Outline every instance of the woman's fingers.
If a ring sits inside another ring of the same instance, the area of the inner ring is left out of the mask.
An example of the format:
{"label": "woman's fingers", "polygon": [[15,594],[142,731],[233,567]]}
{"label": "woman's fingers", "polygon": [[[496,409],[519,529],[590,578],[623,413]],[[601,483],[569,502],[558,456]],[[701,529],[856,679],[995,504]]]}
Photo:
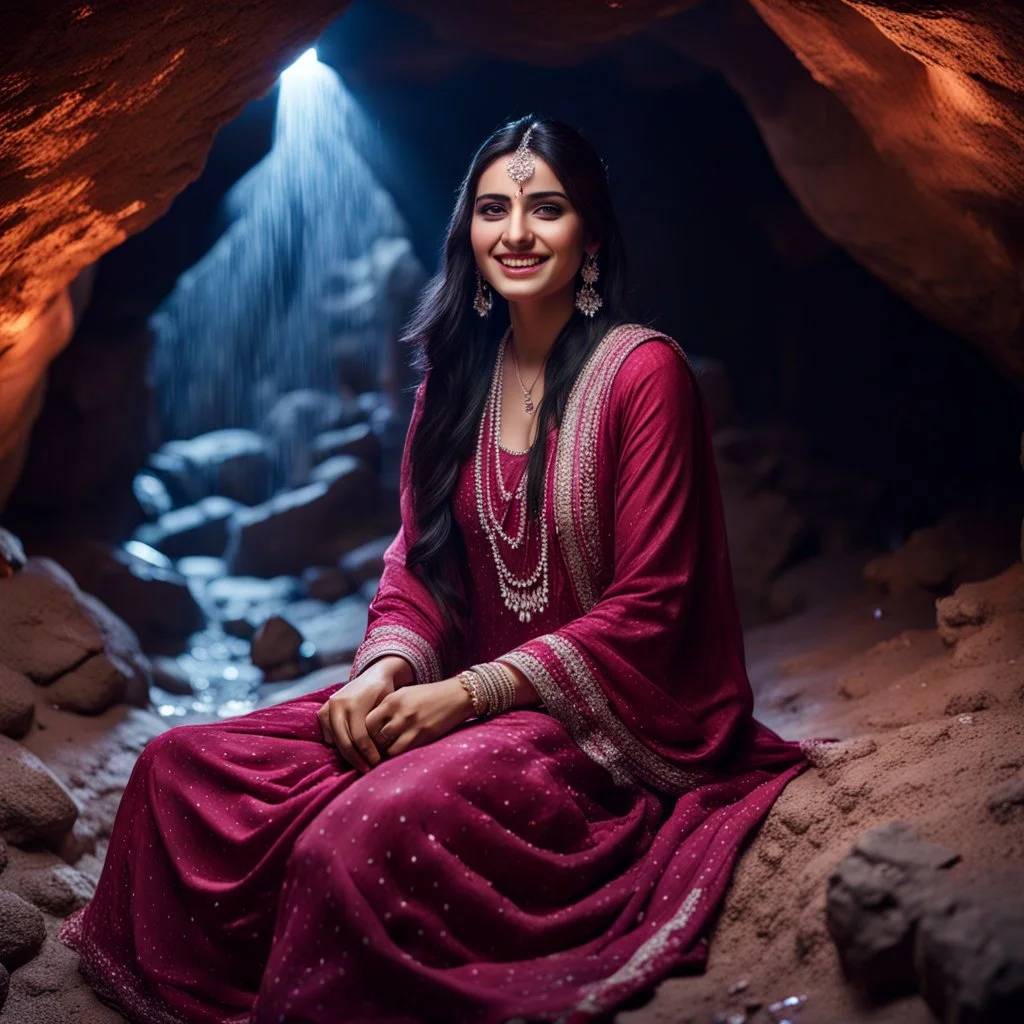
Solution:
{"label": "woman's fingers", "polygon": [[370,766],[352,739],[349,728],[349,723],[345,708],[337,703],[332,706],[330,713],[330,722],[334,738],[335,744],[342,755],[353,767],[362,772],[368,771]]}
{"label": "woman's fingers", "polygon": [[352,742],[369,768],[379,763],[381,756],[377,748],[369,736],[365,722],[365,719],[361,720],[362,716],[355,714],[348,719],[349,732]]}

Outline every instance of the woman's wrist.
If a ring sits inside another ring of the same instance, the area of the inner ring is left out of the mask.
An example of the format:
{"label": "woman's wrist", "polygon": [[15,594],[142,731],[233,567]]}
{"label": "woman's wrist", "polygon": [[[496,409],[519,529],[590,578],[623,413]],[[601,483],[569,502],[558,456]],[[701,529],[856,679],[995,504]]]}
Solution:
{"label": "woman's wrist", "polygon": [[371,672],[375,671],[389,680],[394,689],[413,684],[415,680],[414,671],[410,662],[400,655],[384,655],[369,665],[367,671]]}

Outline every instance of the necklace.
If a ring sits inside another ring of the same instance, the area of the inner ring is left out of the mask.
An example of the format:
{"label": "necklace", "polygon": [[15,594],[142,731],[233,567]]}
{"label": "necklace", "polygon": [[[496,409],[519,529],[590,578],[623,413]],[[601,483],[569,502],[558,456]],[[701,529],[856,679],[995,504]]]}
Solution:
{"label": "necklace", "polygon": [[532,390],[536,385],[544,371],[548,357],[550,354],[550,347],[543,361],[540,369],[532,384],[527,388],[524,383],[521,374],[517,351],[514,344],[512,347],[514,366],[519,385],[523,393],[524,398],[525,412],[532,417],[535,407],[532,397]]}
{"label": "necklace", "polygon": [[[546,608],[548,601],[548,539],[544,515],[547,493],[547,472],[545,467],[544,484],[541,502],[541,514],[538,520],[540,532],[540,555],[534,570],[524,577],[516,576],[505,563],[500,550],[499,539],[516,551],[527,537],[526,471],[513,492],[505,488],[501,472],[499,447],[503,354],[511,331],[507,331],[500,344],[487,402],[481,418],[474,461],[475,495],[479,520],[490,547],[499,582],[499,589],[505,606],[523,621],[530,621],[533,614],[538,614]],[[498,480],[499,495],[506,503],[515,498],[520,499],[519,521],[515,536],[510,536],[503,528],[501,518],[495,514],[490,484],[492,473],[486,472],[485,459],[489,454],[494,459],[494,474]]]}

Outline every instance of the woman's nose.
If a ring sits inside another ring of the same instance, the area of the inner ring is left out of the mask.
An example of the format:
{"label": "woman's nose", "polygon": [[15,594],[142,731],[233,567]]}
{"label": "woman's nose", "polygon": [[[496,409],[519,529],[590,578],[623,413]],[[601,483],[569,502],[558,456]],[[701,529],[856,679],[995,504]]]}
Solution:
{"label": "woman's nose", "polygon": [[510,246],[517,247],[521,246],[530,240],[530,233],[525,212],[522,208],[513,204],[506,230],[506,237]]}

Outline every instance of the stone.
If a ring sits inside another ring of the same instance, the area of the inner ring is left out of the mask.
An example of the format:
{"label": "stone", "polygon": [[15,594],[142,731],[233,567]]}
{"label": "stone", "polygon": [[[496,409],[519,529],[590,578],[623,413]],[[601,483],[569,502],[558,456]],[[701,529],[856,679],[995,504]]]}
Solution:
{"label": "stone", "polygon": [[163,447],[163,452],[180,457],[190,464],[206,495],[222,495],[246,505],[256,504],[269,497],[271,485],[271,463],[266,440],[254,431],[238,428],[227,428],[211,431],[188,439],[167,442]]}
{"label": "stone", "polygon": [[332,602],[348,594],[353,588],[346,573],[336,566],[322,566],[307,568],[302,575],[302,581],[308,596],[313,599]]}
{"label": "stone", "polygon": [[19,539],[12,533],[0,527],[0,579],[4,579],[23,569],[27,560],[23,547]]}
{"label": "stone", "polygon": [[324,432],[314,438],[312,448],[314,463],[321,463],[335,456],[346,455],[357,457],[375,469],[379,468],[381,456],[380,442],[369,423],[359,423],[345,428]]}
{"label": "stone", "polygon": [[222,629],[230,636],[245,640],[250,640],[256,632],[257,626],[249,619],[245,617],[235,617],[224,620],[221,624]]}
{"label": "stone", "polygon": [[191,582],[206,584],[215,579],[227,575],[227,566],[222,558],[211,556],[200,556],[187,556],[178,560],[175,565],[176,570],[184,577]]}
{"label": "stone", "polygon": [[132,629],[144,650],[152,650],[180,642],[205,624],[205,616],[183,576],[175,570],[163,552],[153,551],[154,557],[144,557],[137,549],[154,550],[136,541],[129,541],[136,551],[119,548],[100,542],[91,542],[79,545],[64,560],[64,564],[74,577],[79,586],[102,602]]}
{"label": "stone", "polygon": [[306,388],[288,392],[280,397],[266,415],[259,430],[268,440],[277,466],[282,470],[287,467],[287,483],[292,486],[299,485],[308,479],[313,463],[313,443],[316,436],[340,425],[346,411],[346,401],[340,396],[330,392]]}
{"label": "stone", "polygon": [[176,509],[162,516],[154,523],[141,526],[135,533],[136,538],[158,549],[172,559],[178,559],[190,555],[222,556],[228,541],[230,523],[236,511],[244,506],[223,496],[214,495],[201,499],[192,505]]}
{"label": "stone", "polygon": [[960,591],[950,596],[936,600],[936,612],[937,628],[941,638],[948,646],[954,646],[958,641],[978,632],[992,614],[992,610],[982,601],[963,596]]}
{"label": "stone", "polygon": [[982,689],[978,689],[952,694],[944,707],[944,714],[948,716],[957,716],[982,711],[994,705],[996,701],[994,697],[989,691]]}
{"label": "stone", "polygon": [[41,760],[19,743],[9,738],[0,736],[0,834],[11,843],[20,844],[42,841],[56,841],[73,826],[78,814],[77,806],[61,782],[55,777]]}
{"label": "stone", "polygon": [[986,806],[991,817],[1000,824],[1007,824],[1016,817],[1024,817],[1024,774],[1002,783],[991,791],[986,800]]}
{"label": "stone", "polygon": [[258,628],[252,640],[251,660],[254,665],[266,671],[297,660],[300,648],[303,642],[303,635],[290,622],[279,616],[272,616]]}
{"label": "stone", "polygon": [[[157,515],[162,515],[174,508],[192,505],[207,495],[196,467],[182,455],[162,450],[150,454],[143,472],[151,476],[162,484],[170,501],[169,507],[161,510]],[[164,504],[161,498],[156,498],[160,504]]]}
{"label": "stone", "polygon": [[1024,880],[1019,873],[998,883],[953,886],[927,903],[916,930],[914,959],[918,990],[938,1020],[960,1024],[1019,1024],[1024,1009]]}
{"label": "stone", "polygon": [[63,917],[86,904],[93,896],[94,886],[84,874],[52,854],[36,854],[33,859],[46,861],[40,864],[13,866],[0,878],[0,888],[14,893],[41,910],[58,917]]}
{"label": "stone", "polygon": [[[331,460],[332,481],[313,483],[295,490],[282,492],[262,505],[240,511],[232,518],[230,543],[225,556],[231,573],[239,575],[272,576],[284,574],[300,574],[311,564],[323,564],[319,554],[329,543],[331,538],[356,527],[371,516],[377,493],[376,480],[371,470],[363,463],[348,456],[339,456]],[[344,465],[339,467],[338,459],[345,459]]]}
{"label": "stone", "polygon": [[126,680],[119,668],[104,654],[98,654],[89,658],[80,665],[51,684],[44,691],[45,699],[57,707],[82,714],[98,714],[119,700],[125,688]]}
{"label": "stone", "polygon": [[359,595],[354,595],[340,599],[326,612],[302,623],[302,631],[305,641],[315,646],[315,659],[318,666],[330,666],[350,662],[365,635],[367,623],[367,604]]}
{"label": "stone", "polygon": [[0,582],[0,663],[27,676],[35,682],[47,683],[65,673],[88,657],[104,650],[102,637],[80,607],[74,582],[60,567],[46,559],[30,559],[22,571]]}
{"label": "stone", "polygon": [[868,736],[864,736],[836,741],[820,741],[814,740],[805,742],[801,748],[810,763],[820,769],[825,769],[854,760],[869,756],[877,750],[877,744],[874,739]]}
{"label": "stone", "polygon": [[384,536],[360,545],[343,556],[339,561],[339,567],[352,582],[354,587],[359,587],[367,581],[382,576],[384,567],[384,553],[394,540],[394,536]]}
{"label": "stone", "polygon": [[41,948],[46,936],[45,922],[40,910],[16,894],[0,889],[0,962],[8,971],[12,971],[33,958]]}
{"label": "stone", "polygon": [[180,696],[192,696],[194,692],[192,681],[188,673],[184,671],[174,658],[166,656],[157,656],[152,659],[152,675],[154,684],[167,692]]}
{"label": "stone", "polygon": [[130,627],[101,602],[90,594],[79,593],[79,603],[102,637],[105,655],[121,674],[124,687],[116,700],[143,708],[147,707],[149,702],[150,662],[139,648],[138,641]]}
{"label": "stone", "polygon": [[132,491],[145,519],[149,521],[153,521],[174,509],[174,502],[166,485],[163,480],[152,472],[140,471],[132,480]]}
{"label": "stone", "polygon": [[0,734],[15,738],[19,738],[25,735],[31,726],[34,717],[36,694],[36,688],[27,677],[0,664]]}
{"label": "stone", "polygon": [[9,990],[10,976],[6,968],[0,963],[0,1010],[2,1010]]}
{"label": "stone", "polygon": [[916,927],[928,898],[937,890],[943,870],[959,860],[957,853],[923,839],[913,826],[898,821],[873,829],[859,838],[851,852],[836,867],[827,882],[826,924],[837,951],[845,977],[873,1002],[882,1002],[910,994],[915,990],[914,947]]}

